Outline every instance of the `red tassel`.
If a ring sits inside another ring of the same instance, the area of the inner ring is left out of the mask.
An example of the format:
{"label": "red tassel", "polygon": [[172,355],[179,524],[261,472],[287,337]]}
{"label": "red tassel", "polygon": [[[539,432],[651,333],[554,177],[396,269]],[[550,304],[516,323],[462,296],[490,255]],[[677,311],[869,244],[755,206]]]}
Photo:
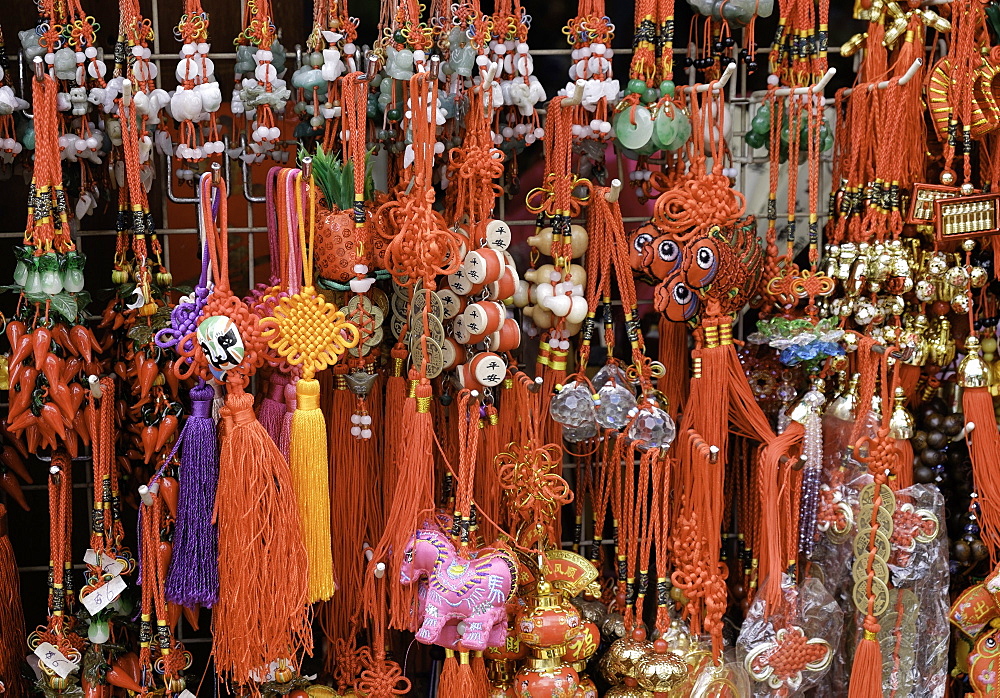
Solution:
{"label": "red tassel", "polygon": [[[373,553],[373,562],[377,563],[386,559],[391,552],[393,564],[389,573],[390,628],[407,629],[416,621],[414,612],[415,588],[400,584],[395,571],[399,568],[408,540],[434,509],[434,440],[433,417],[431,413],[432,389],[429,383],[419,384],[413,379],[413,397],[407,398],[400,423],[399,435],[406,435],[404,440],[396,443],[396,485],[384,533]],[[374,592],[373,575],[368,574],[365,580],[365,608],[372,618],[377,602]]]}
{"label": "red tassel", "polygon": [[4,505],[0,503],[0,677],[6,689],[5,698],[25,698],[28,694],[28,688],[21,676],[20,667],[25,657],[24,644],[25,631],[22,603],[17,566],[7,531],[7,511]]}
{"label": "red tassel", "polygon": [[963,411],[966,422],[974,424],[974,429],[966,433],[967,440],[980,513],[981,538],[988,547],[993,565],[997,564],[1000,538],[1000,470],[996,466],[1000,456],[1000,439],[992,399],[987,387],[965,387],[963,391]]}
{"label": "red tassel", "polygon": [[444,698],[447,696],[461,696],[462,694],[458,692],[458,675],[459,671],[458,664],[454,650],[446,649],[445,651],[446,657],[443,663],[441,672],[438,679],[438,684],[436,694]]}
{"label": "red tassel", "polygon": [[690,388],[688,364],[690,356],[687,326],[683,323],[671,321],[661,315],[659,323],[658,359],[667,369],[658,382],[658,389],[666,396],[668,403],[667,411],[675,419],[680,408],[686,402]]}
{"label": "red tassel", "polygon": [[252,397],[238,389],[228,395],[220,458],[220,474],[216,507],[219,536],[219,600],[212,613],[213,651],[220,674],[256,692],[255,673],[278,658],[296,657],[311,647],[312,639],[306,599],[307,583],[306,557],[289,466],[254,414]]}
{"label": "red tassel", "polygon": [[870,632],[866,627],[864,637],[859,643],[855,652],[849,687],[848,698],[881,698],[883,694],[882,689],[882,655],[876,632]]}
{"label": "red tassel", "polygon": [[482,652],[473,652],[471,660],[471,665],[474,685],[473,686],[473,695],[477,698],[487,698],[489,693],[490,685],[484,658]]}

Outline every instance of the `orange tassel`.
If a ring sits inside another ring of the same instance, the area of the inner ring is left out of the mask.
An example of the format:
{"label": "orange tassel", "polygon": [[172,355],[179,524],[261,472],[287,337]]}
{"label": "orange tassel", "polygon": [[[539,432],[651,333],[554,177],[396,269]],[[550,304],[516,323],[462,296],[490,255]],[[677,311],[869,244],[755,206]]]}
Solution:
{"label": "orange tassel", "polygon": [[[396,485],[384,533],[373,553],[373,563],[385,560],[391,552],[394,563],[387,574],[390,603],[390,628],[407,629],[416,621],[414,610],[415,589],[400,584],[395,573],[401,563],[408,540],[434,508],[434,442],[433,417],[431,413],[432,389],[429,383],[419,384],[415,377],[411,380],[413,396],[406,399],[398,433],[407,437],[396,444]],[[373,575],[366,575],[365,608],[372,617],[377,603],[374,593]]]}
{"label": "orange tassel", "polygon": [[883,694],[882,689],[882,655],[880,646],[877,640],[877,631],[872,632],[868,630],[868,622],[866,618],[864,636],[858,644],[854,657],[849,687],[848,698],[881,698]]}
{"label": "orange tassel", "polygon": [[[761,525],[766,527],[769,521],[775,524],[781,520],[779,516],[780,496],[789,497],[798,493],[798,488],[785,488],[787,492],[781,493],[781,468],[791,468],[794,463],[788,456],[789,452],[802,442],[804,435],[804,426],[793,420],[786,430],[762,449],[758,465]],[[762,536],[761,548],[759,556],[760,578],[767,581],[759,590],[770,611],[774,612],[782,601],[781,576],[788,561],[782,552],[794,548],[797,543],[791,544],[788,537],[793,536],[797,542],[797,531],[777,530],[771,534]],[[782,457],[787,461],[782,465]]]}
{"label": "orange tassel", "polygon": [[8,534],[7,511],[4,505],[0,503],[0,676],[6,689],[5,698],[25,698],[28,694],[28,688],[21,676],[20,667],[24,659],[24,643],[25,631],[23,610],[17,566]]}
{"label": "orange tassel", "polygon": [[658,359],[667,369],[658,382],[658,389],[666,396],[668,403],[667,411],[675,419],[681,406],[685,404],[689,391],[689,364],[690,352],[688,346],[688,332],[685,324],[671,321],[661,316],[659,323]]}
{"label": "orange tassel", "polygon": [[213,651],[220,674],[257,693],[255,674],[279,658],[295,658],[311,648],[312,640],[306,600],[308,573],[290,469],[273,441],[255,417],[252,397],[236,387],[227,397],[220,457],[220,475],[215,508],[219,534],[219,600],[212,612]]}
{"label": "orange tassel", "polygon": [[979,521],[982,531],[981,538],[989,549],[992,564],[996,564],[1000,555],[997,542],[1000,538],[1000,473],[996,466],[1000,456],[1000,442],[992,399],[987,387],[965,387],[963,391],[963,409],[965,421],[975,424],[974,429],[966,433],[975,486],[978,493]]}
{"label": "orange tassel", "polygon": [[484,657],[482,652],[474,652],[470,661],[474,683],[473,688],[473,695],[479,698],[487,698],[489,693],[490,685],[487,673]]}
{"label": "orange tassel", "polygon": [[455,651],[450,649],[445,649],[445,659],[442,665],[441,673],[438,678],[437,695],[443,698],[446,696],[460,696],[458,685],[458,677],[459,669]]}
{"label": "orange tassel", "polygon": [[469,653],[460,651],[458,654],[458,665],[456,681],[456,692],[451,694],[439,693],[443,698],[445,695],[464,696],[468,696],[471,698],[479,698],[480,694],[476,692],[475,680],[470,662],[470,657]]}

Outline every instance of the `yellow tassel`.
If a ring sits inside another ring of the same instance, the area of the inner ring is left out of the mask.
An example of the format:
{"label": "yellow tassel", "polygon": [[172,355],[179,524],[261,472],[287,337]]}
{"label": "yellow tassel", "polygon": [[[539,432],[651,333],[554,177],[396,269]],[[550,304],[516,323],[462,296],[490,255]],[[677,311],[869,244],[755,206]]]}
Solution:
{"label": "yellow tassel", "polygon": [[302,378],[296,384],[297,403],[292,422],[290,464],[300,515],[303,539],[307,554],[308,574],[308,599],[310,603],[330,599],[336,591],[334,579],[330,525],[330,504],[326,427],[324,417],[319,407],[319,384],[316,380]]}

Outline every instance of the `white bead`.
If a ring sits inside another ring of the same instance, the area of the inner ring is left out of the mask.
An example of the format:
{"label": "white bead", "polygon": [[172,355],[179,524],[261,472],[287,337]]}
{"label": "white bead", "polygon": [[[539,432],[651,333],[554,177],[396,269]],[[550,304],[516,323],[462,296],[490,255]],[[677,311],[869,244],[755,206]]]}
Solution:
{"label": "white bead", "polygon": [[280,127],[275,126],[268,129],[268,135],[271,140],[278,140],[281,135]]}
{"label": "white bead", "polygon": [[206,42],[201,42],[197,44],[197,52],[200,54],[205,55],[209,53],[210,49],[210,44]]}
{"label": "white bead", "polygon": [[361,274],[363,275],[368,273],[369,269],[367,265],[361,264],[355,264],[352,271],[356,274]]}
{"label": "white bead", "polygon": [[767,81],[768,85],[772,85],[775,86],[779,84],[779,78],[776,74],[772,74],[768,76]]}
{"label": "white bead", "polygon": [[369,415],[362,415],[361,418],[361,424],[364,425],[370,425],[372,422],[372,417]]}
{"label": "white bead", "polygon": [[597,44],[592,45],[591,49],[593,54],[599,56],[603,56],[607,49],[606,45],[597,43]]}
{"label": "white bead", "polygon": [[507,52],[507,48],[506,46],[502,44],[498,44],[496,48],[496,51],[497,55],[502,56],[506,54]]}
{"label": "white bead", "polygon": [[486,67],[490,62],[488,57],[481,54],[476,57],[476,64],[481,67]]}
{"label": "white bead", "polygon": [[196,45],[193,43],[186,43],[182,46],[181,51],[184,56],[193,56],[196,52]]}
{"label": "white bead", "polygon": [[362,423],[361,420],[361,415],[359,414],[355,414],[351,415],[351,423],[357,425]]}
{"label": "white bead", "polygon": [[355,426],[350,429],[351,436],[360,437],[362,432],[361,428],[359,426]]}
{"label": "white bead", "polygon": [[98,53],[97,47],[89,46],[84,50],[85,57],[92,59],[97,57]]}
{"label": "white bead", "polygon": [[426,55],[424,51],[418,49],[413,52],[413,59],[415,63],[424,62],[426,59]]}
{"label": "white bead", "polygon": [[141,46],[133,46],[131,50],[132,55],[137,58],[141,58],[142,56],[143,50]]}
{"label": "white bead", "polygon": [[551,271],[549,274],[549,280],[554,283],[560,282],[562,278],[562,274],[557,271]]}
{"label": "white bead", "polygon": [[544,136],[544,129],[540,127],[534,129],[533,134],[534,135],[536,139],[542,139]]}
{"label": "white bead", "polygon": [[369,429],[363,429],[361,432],[361,438],[366,439],[370,439],[372,436],[372,431]]}

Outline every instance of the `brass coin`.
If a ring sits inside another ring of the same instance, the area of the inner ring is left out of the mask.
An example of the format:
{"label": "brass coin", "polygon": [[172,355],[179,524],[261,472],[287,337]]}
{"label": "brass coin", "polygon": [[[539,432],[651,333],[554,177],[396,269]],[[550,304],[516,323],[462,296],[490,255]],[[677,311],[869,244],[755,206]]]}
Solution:
{"label": "brass coin", "polygon": [[[879,528],[887,537],[891,537],[893,529],[893,519],[891,514],[887,510],[880,508],[877,513],[876,518]],[[859,512],[857,519],[859,530],[863,527],[867,530],[871,528],[871,510]]]}
{"label": "brass coin", "polygon": [[412,314],[421,313],[428,300],[430,301],[429,314],[433,315],[439,319],[445,319],[445,314],[441,297],[435,292],[426,293],[423,291],[419,291],[414,295],[412,309]]}
{"label": "brass coin", "polygon": [[371,300],[365,296],[359,295],[353,295],[347,303],[345,314],[349,315],[354,312],[357,308],[361,307],[365,313],[371,314],[375,306]]}
{"label": "brass coin", "polygon": [[[426,372],[427,378],[434,378],[441,374],[443,367],[443,360],[442,351],[440,345],[431,338],[427,338],[426,343],[427,353]],[[424,360],[424,356],[423,351],[424,343],[418,338],[412,343],[411,350],[411,355],[412,365],[419,370],[423,364]]]}
{"label": "brass coin", "polygon": [[372,286],[369,290],[367,295],[382,312],[384,317],[389,311],[389,301],[388,296],[385,292],[376,286]]}
{"label": "brass coin", "polygon": [[[440,319],[436,316],[432,314],[427,314],[427,335],[437,343],[439,348],[445,337],[445,333],[443,325]],[[414,338],[418,338],[424,334],[424,317],[422,313],[414,313],[411,318],[408,342],[412,342]]]}
{"label": "brass coin", "polygon": [[352,356],[359,357],[367,355],[373,347],[378,346],[382,341],[384,337],[384,332],[382,327],[376,327],[374,331],[368,334],[363,341],[358,343],[355,347],[349,348],[349,352]]}
{"label": "brass coin", "polygon": [[[870,512],[870,508],[874,503],[875,483],[870,483],[863,488],[859,493],[859,509],[863,511],[866,509]],[[887,510],[890,515],[895,512],[896,506],[895,497],[890,487],[885,484],[881,484],[881,507]]]}
{"label": "brass coin", "polygon": [[394,337],[401,338],[401,335],[406,324],[405,320],[394,314],[390,322],[390,329]]}
{"label": "brass coin", "polygon": [[[867,556],[869,548],[870,527],[866,526],[859,528],[854,540],[853,549],[855,557]],[[881,529],[875,531],[875,549],[876,555],[882,559],[888,561],[891,550],[889,538]]]}
{"label": "brass coin", "polygon": [[[873,610],[874,617],[880,617],[889,609],[889,591],[885,582],[876,577],[871,580],[872,595],[874,599]],[[860,613],[867,614],[868,610],[868,580],[866,579],[855,584],[853,591],[853,599],[856,607]]]}
{"label": "brass coin", "polygon": [[[867,578],[867,566],[869,555],[865,554],[855,558],[852,574],[855,583],[861,583]],[[872,567],[876,577],[883,580],[889,579],[889,570],[887,562],[876,555],[872,559]]]}

